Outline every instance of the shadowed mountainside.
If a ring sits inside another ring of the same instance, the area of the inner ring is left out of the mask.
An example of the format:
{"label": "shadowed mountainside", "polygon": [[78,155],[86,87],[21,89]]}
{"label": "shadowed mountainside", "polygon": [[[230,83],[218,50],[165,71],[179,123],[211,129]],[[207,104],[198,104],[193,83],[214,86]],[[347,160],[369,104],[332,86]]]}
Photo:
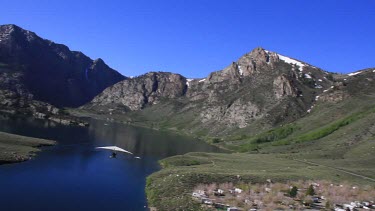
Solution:
{"label": "shadowed mountainside", "polygon": [[61,44],[57,44],[49,40],[42,39],[34,33],[23,29],[15,25],[0,25],[0,76],[2,84],[2,90],[13,96],[23,96],[27,95],[26,98],[45,102],[60,107],[66,106],[73,107],[79,106],[89,101],[106,88],[126,78],[116,71],[107,66],[102,59],[92,60],[81,52],[72,51],[66,46]]}

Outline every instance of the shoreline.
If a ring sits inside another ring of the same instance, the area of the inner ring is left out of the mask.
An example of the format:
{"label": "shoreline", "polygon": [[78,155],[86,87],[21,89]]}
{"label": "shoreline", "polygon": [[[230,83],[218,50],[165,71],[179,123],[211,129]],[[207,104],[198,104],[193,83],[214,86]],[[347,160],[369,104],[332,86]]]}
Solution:
{"label": "shoreline", "polygon": [[183,131],[170,128],[162,128],[156,127],[146,124],[141,124],[136,121],[129,121],[121,120],[120,117],[104,115],[91,112],[87,110],[75,109],[69,109],[68,111],[70,115],[79,118],[90,118],[105,121],[123,124],[131,126],[144,128],[148,129],[162,132],[166,132],[174,134],[188,137],[196,139],[197,141],[201,141],[207,144],[218,148],[227,152],[228,153],[232,153],[236,152],[232,150],[211,142],[201,136],[197,136]]}
{"label": "shoreline", "polygon": [[40,147],[47,146],[51,146],[56,145],[56,141],[31,137],[18,135],[4,132],[0,132],[0,165],[8,164],[12,164],[22,162],[29,160],[37,155],[37,153],[41,151]]}

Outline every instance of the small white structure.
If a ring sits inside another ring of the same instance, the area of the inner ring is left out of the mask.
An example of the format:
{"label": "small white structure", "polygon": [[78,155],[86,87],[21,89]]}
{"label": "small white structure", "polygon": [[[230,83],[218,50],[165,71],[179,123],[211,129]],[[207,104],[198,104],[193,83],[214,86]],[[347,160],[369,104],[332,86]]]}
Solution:
{"label": "small white structure", "polygon": [[352,210],[356,207],[355,206],[348,204],[343,204],[343,208],[346,210],[347,209]]}
{"label": "small white structure", "polygon": [[236,193],[241,194],[243,190],[238,188],[235,188],[234,191]]}
{"label": "small white structure", "polygon": [[319,187],[321,185],[319,184],[314,182],[310,184],[315,187]]}
{"label": "small white structure", "polygon": [[196,198],[201,198],[201,195],[199,193],[195,192],[194,193],[193,191],[192,196]]}
{"label": "small white structure", "polygon": [[203,203],[208,205],[212,205],[213,203],[211,199],[203,199]]}
{"label": "small white structure", "polygon": [[205,191],[203,190],[198,190],[198,192],[197,190],[198,194],[205,195]]}
{"label": "small white structure", "polygon": [[192,195],[192,197],[203,200],[207,199],[208,196],[206,195],[204,191],[200,190],[196,191],[198,192],[193,192]]}

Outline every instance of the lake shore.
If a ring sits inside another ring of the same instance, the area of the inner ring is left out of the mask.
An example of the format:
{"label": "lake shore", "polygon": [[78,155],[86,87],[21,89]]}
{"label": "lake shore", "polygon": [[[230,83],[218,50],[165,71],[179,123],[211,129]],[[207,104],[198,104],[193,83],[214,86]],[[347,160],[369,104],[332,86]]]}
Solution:
{"label": "lake shore", "polygon": [[52,140],[49,140],[23,136],[2,132],[0,132],[0,164],[13,163],[25,161],[36,155],[36,153],[40,151],[39,147],[44,146],[51,146],[56,144],[56,142]]}
{"label": "lake shore", "polygon": [[[206,210],[201,204],[192,198],[193,188],[200,184],[227,183],[239,184],[244,182],[249,183],[264,184],[269,179],[283,184],[292,181],[312,181],[325,180],[340,184],[348,182],[357,185],[368,185],[374,188],[375,184],[372,180],[372,174],[374,169],[371,164],[374,157],[364,151],[360,153],[369,156],[356,160],[357,154],[349,148],[339,150],[341,154],[336,154],[337,147],[332,147],[329,143],[345,142],[346,138],[334,139],[326,137],[313,141],[319,143],[314,145],[309,142],[299,143],[297,152],[294,145],[265,147],[260,152],[256,150],[251,153],[190,153],[166,158],[159,161],[163,168],[147,177],[146,194],[149,206],[159,210]],[[85,116],[145,127],[153,129],[162,129],[150,124],[137,124],[137,122],[129,121],[122,115],[98,115],[80,110],[74,110],[72,115]],[[208,137],[198,137],[196,138],[224,149],[242,152],[240,145],[228,145],[219,138],[217,142],[211,141]],[[189,135],[181,131],[168,128],[161,128],[167,131]],[[255,137],[259,139],[270,134],[267,131]],[[374,148],[370,141],[366,146],[366,152]],[[329,145],[324,151],[315,147]],[[361,171],[361,175],[356,175],[351,172]],[[321,157],[323,152],[331,156]],[[307,158],[310,162],[300,162]],[[346,155],[343,159],[341,156],[344,151]],[[275,134],[280,131],[276,130],[271,133]],[[346,164],[351,162],[353,165]]]}

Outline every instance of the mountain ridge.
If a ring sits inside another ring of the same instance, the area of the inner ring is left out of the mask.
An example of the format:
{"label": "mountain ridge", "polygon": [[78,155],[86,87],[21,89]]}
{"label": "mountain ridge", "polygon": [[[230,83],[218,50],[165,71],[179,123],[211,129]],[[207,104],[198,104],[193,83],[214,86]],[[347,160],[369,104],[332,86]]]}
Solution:
{"label": "mountain ridge", "polygon": [[[221,70],[209,73],[205,78],[191,79],[175,73],[165,72],[149,72],[133,78],[126,77],[112,69],[100,58],[93,60],[78,51],[71,51],[67,46],[40,38],[34,33],[14,25],[1,25],[0,30],[0,78],[3,82],[1,87],[3,100],[2,107],[8,108],[17,107],[26,108],[28,103],[35,107],[43,107],[50,112],[54,106],[60,107],[71,106],[103,115],[108,115],[112,118],[116,117],[130,123],[143,122],[154,127],[182,130],[190,134],[228,135],[238,130],[250,129],[250,134],[294,121],[310,113],[319,99],[340,99],[334,96],[326,97],[333,87],[343,87],[349,77],[360,77],[363,72],[357,72],[346,75],[331,73],[300,60],[289,57],[258,47],[245,54]],[[342,92],[339,96],[346,97],[347,93]]]}
{"label": "mountain ridge", "polygon": [[[199,133],[198,129],[206,128],[211,131],[203,132],[210,134],[227,132],[229,128],[246,128],[256,122],[258,128],[265,124],[269,126],[292,121],[304,114],[312,106],[317,94],[330,87],[334,82],[330,73],[309,64],[257,47],[220,71],[212,72],[206,78],[190,79],[179,74],[166,72],[150,72],[137,77],[125,79],[106,89],[89,103],[80,108],[104,114],[126,115],[126,122],[150,121],[154,125],[161,125],[166,124],[170,126],[183,124],[189,128],[189,133]],[[184,116],[184,112],[190,113]]]}
{"label": "mountain ridge", "polygon": [[79,51],[72,51],[66,46],[62,44],[58,44],[40,37],[35,33],[21,28],[13,24],[0,26],[0,62],[5,65],[14,69],[26,76],[19,83],[23,83],[27,89],[31,92],[36,100],[47,102],[59,107],[68,106],[74,107],[84,104],[107,87],[127,77],[125,77],[105,64],[101,58],[93,60]]}

